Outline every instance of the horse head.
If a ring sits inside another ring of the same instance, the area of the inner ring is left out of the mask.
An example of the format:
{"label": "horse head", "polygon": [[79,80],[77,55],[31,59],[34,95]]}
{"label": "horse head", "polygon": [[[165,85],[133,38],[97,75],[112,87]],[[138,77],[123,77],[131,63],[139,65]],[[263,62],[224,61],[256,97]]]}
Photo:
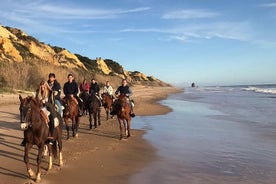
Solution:
{"label": "horse head", "polygon": [[21,127],[22,129],[26,129],[30,126],[32,126],[33,120],[32,122],[34,111],[39,111],[41,107],[41,103],[34,98],[35,97],[29,96],[25,98],[22,98],[21,94],[20,96],[19,94],[20,106],[19,108],[20,112],[20,119]]}
{"label": "horse head", "polygon": [[76,99],[77,98],[71,97],[70,98],[66,98],[62,99],[63,105],[64,105],[64,109],[63,112],[64,116],[68,116],[72,115],[73,111],[78,111],[78,103]]}

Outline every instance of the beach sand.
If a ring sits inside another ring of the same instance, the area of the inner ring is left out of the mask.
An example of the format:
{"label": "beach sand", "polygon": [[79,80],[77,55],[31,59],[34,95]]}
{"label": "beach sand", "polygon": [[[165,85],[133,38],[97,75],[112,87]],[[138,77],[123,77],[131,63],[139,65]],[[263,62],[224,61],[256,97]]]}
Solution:
{"label": "beach sand", "polygon": [[[65,131],[63,131],[63,149],[64,165],[61,169],[57,164],[58,160],[54,159],[54,165],[52,171],[47,171],[47,157],[43,159],[42,168],[42,183],[47,183],[51,184],[58,183],[66,183],[70,184],[77,183],[128,183],[128,179],[134,174],[138,172],[148,164],[157,159],[154,148],[146,141],[142,137],[145,132],[141,130],[131,130],[131,138],[119,141],[119,127],[116,119],[105,120],[105,113],[103,109],[101,115],[102,124],[99,128],[88,130],[88,117],[82,117],[81,120],[78,139],[70,137],[69,141],[65,141]],[[28,178],[23,159],[24,149],[19,145],[22,141],[23,133],[19,128],[19,105],[18,94],[8,95],[2,94],[0,98],[0,179],[1,183],[14,184],[22,183],[26,184],[35,183],[34,181]],[[160,105],[157,101],[165,98],[172,93],[180,92],[180,89],[172,87],[150,87],[134,86],[132,88],[135,105],[134,112],[139,116],[158,115],[167,113],[171,111],[168,107]],[[31,167],[35,170],[36,156],[36,148],[31,151],[30,157]]]}

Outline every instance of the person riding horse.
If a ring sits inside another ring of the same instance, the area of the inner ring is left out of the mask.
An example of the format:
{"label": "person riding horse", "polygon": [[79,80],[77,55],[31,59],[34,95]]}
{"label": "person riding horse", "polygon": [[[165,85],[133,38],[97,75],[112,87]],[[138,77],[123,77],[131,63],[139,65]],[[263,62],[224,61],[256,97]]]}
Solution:
{"label": "person riding horse", "polygon": [[[36,91],[36,97],[35,95],[36,100],[41,101],[43,105],[42,109],[41,109],[49,119],[48,126],[49,124],[49,134],[48,138],[49,144],[53,144],[54,139],[53,141],[54,123],[56,117],[55,112],[54,106],[48,101],[54,100],[50,98],[53,97],[50,95],[51,91],[51,89],[47,82],[45,81],[41,81],[39,87]],[[21,145],[24,146],[25,146],[26,142],[26,138],[24,137],[22,142]]]}
{"label": "person riding horse", "polygon": [[[132,94],[132,92],[130,88],[127,84],[127,80],[125,79],[122,80],[122,85],[118,87],[119,88],[115,91],[115,95],[118,96],[118,94],[123,94],[128,98],[128,102],[130,105],[131,110],[130,115],[131,117],[135,117],[135,115],[133,111],[133,104],[131,102],[130,97]],[[109,114],[114,115],[116,114],[116,110],[113,108],[112,112]]]}
{"label": "person riding horse", "polygon": [[49,78],[47,82],[48,82],[49,87],[51,88],[51,93],[53,93],[49,95],[53,95],[53,99],[54,98],[53,102],[50,101],[50,103],[57,105],[59,114],[60,114],[62,118],[63,116],[63,110],[62,108],[60,94],[61,96],[61,88],[60,83],[56,80],[55,75],[54,73],[50,73],[48,77]]}
{"label": "person riding horse", "polygon": [[64,97],[69,99],[73,97],[77,100],[78,104],[79,115],[81,116],[83,115],[83,111],[84,107],[82,106],[84,106],[82,100],[78,97],[78,93],[79,91],[78,86],[75,80],[74,81],[74,77],[72,73],[68,74],[67,79],[68,77],[68,81],[64,84],[63,90],[65,95],[66,96]]}
{"label": "person riding horse", "polygon": [[94,78],[93,80],[92,78],[90,86],[89,93],[91,96],[94,95],[96,96],[99,101],[102,107],[102,105],[101,98],[99,94],[100,90],[99,86]]}
{"label": "person riding horse", "polygon": [[110,81],[106,81],[106,84],[103,89],[103,93],[106,93],[112,97],[113,100],[114,98],[113,93],[113,89],[109,82]]}

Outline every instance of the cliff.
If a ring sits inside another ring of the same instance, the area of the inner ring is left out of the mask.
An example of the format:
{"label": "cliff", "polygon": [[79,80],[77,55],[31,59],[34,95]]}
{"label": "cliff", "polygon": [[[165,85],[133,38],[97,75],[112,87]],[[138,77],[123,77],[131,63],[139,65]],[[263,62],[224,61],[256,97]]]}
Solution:
{"label": "cliff", "polygon": [[[71,53],[70,51],[64,48],[49,45],[39,41],[35,38],[27,34],[21,30],[16,28],[6,27],[0,25],[0,64],[7,63],[47,63],[56,67],[61,67],[66,68],[69,70],[75,69],[79,71],[84,71],[82,73],[87,73],[100,74],[104,76],[114,77],[121,78],[127,78],[130,82],[134,84],[151,85],[167,85],[167,84],[153,77],[150,77],[142,73],[137,71],[133,72],[125,70],[119,63],[110,59],[105,59],[98,57],[95,59],[91,59],[85,56],[80,55]],[[4,75],[0,75],[0,79],[7,81],[5,77],[9,76],[8,74]]]}

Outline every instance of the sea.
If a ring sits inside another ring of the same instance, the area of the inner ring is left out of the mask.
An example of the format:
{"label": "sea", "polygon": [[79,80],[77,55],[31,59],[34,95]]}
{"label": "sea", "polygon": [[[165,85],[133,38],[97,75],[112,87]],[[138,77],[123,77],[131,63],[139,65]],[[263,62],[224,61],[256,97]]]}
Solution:
{"label": "sea", "polygon": [[134,118],[132,122],[132,128],[147,130],[144,138],[152,144],[156,149],[157,159],[150,163],[142,170],[130,178],[128,183],[133,184],[139,183],[150,184],[243,184],[276,184],[276,85],[245,85],[243,86],[232,86],[188,87],[181,93],[171,95],[165,100],[160,101],[161,104],[171,108],[172,112],[164,115],[152,116],[139,116]]}

